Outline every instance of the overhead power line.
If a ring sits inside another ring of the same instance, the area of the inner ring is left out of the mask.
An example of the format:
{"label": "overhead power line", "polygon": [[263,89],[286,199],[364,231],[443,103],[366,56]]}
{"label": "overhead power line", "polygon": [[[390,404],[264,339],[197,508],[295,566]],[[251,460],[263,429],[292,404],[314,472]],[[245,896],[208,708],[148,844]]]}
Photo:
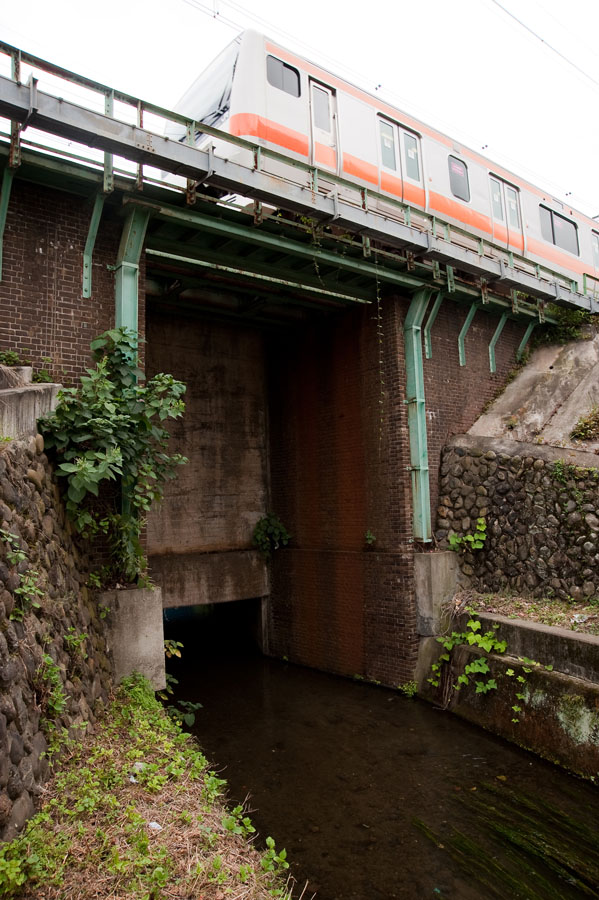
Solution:
{"label": "overhead power line", "polygon": [[515,15],[497,0],[491,0],[491,2],[503,11],[507,15],[550,50],[587,79],[596,86],[599,87],[599,81],[584,70],[568,57],[547,41],[533,29]]}

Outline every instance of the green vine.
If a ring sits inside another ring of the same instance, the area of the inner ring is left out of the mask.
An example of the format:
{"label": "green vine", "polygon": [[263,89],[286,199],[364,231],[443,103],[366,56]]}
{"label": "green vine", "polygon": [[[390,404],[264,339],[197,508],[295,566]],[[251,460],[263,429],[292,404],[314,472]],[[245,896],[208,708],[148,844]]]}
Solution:
{"label": "green vine", "polygon": [[[183,414],[185,386],[170,375],[157,374],[144,385],[138,383],[146,377],[137,367],[137,336],[127,329],[115,329],[106,332],[90,344],[96,366],[88,369],[79,387],[61,390],[58,408],[38,423],[48,449],[53,449],[57,463],[57,475],[66,482],[66,507],[77,531],[88,540],[105,534],[111,553],[111,580],[133,582],[144,578],[147,564],[139,539],[144,519],[153,502],[161,499],[165,481],[174,477],[177,466],[188,461],[179,454],[169,456],[166,452],[169,434],[163,423],[168,418],[176,419]],[[116,486],[110,491],[110,481]]]}
{"label": "green vine", "polygon": [[5,529],[0,529],[0,537],[6,547],[5,553],[7,561],[16,569],[19,579],[19,584],[13,591],[15,599],[15,604],[9,616],[10,620],[22,621],[27,611],[31,609],[39,609],[41,605],[40,600],[44,593],[39,585],[40,575],[38,571],[32,568],[27,568],[22,574],[18,574],[18,567],[28,559],[27,553],[22,549],[18,536]]}
{"label": "green vine", "polygon": [[450,550],[464,552],[482,549],[487,537],[487,527],[485,517],[478,517],[476,521],[476,528],[474,532],[462,536],[454,533],[450,534],[448,540]]}
{"label": "green vine", "polygon": [[[444,707],[449,704],[453,692],[457,692],[474,682],[476,694],[486,694],[498,688],[498,680],[505,676],[516,683],[515,701],[511,708],[513,715],[511,721],[516,725],[519,721],[518,714],[522,712],[521,702],[527,703],[527,695],[525,688],[527,680],[526,676],[532,672],[534,668],[541,668],[541,663],[520,655],[517,659],[522,666],[519,674],[513,668],[507,667],[504,674],[498,673],[492,674],[489,660],[490,654],[503,655],[507,649],[507,641],[498,639],[496,632],[500,626],[496,622],[491,629],[483,632],[481,622],[469,609],[471,616],[466,624],[466,631],[454,631],[449,635],[438,637],[437,641],[442,644],[444,651],[431,667],[431,676],[426,680],[434,688],[442,687],[443,680]],[[462,646],[472,647],[480,651],[480,655],[465,665],[464,669],[453,683],[449,677],[443,677],[450,671],[453,649]],[[553,664],[543,666],[546,671],[553,671]]]}

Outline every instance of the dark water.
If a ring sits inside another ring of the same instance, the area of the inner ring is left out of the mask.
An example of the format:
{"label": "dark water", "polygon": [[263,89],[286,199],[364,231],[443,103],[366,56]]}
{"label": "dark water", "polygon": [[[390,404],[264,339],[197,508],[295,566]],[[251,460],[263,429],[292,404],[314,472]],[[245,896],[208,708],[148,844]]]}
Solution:
{"label": "dark water", "polygon": [[273,835],[279,848],[286,847],[299,892],[306,881],[319,900],[389,900],[393,898],[427,898],[545,900],[599,896],[599,789],[444,712],[390,690],[332,676],[261,657],[242,643],[227,649],[205,620],[193,626],[188,622],[168,634],[185,642],[184,659],[173,672],[179,680],[178,697],[202,702],[193,730],[209,758],[228,780],[230,797],[236,804],[249,797],[252,818],[262,837]]}

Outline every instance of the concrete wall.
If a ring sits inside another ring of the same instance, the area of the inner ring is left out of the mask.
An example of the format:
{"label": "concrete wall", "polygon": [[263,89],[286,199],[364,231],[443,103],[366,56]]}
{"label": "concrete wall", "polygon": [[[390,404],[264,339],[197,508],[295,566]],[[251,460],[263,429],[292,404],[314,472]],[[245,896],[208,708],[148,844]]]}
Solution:
{"label": "concrete wall", "polygon": [[420,671],[420,694],[438,704],[449,698],[449,707],[453,712],[578,774],[595,779],[599,772],[599,638],[532,622],[515,622],[504,617],[481,614],[482,631],[488,631],[497,623],[497,638],[508,643],[505,655],[493,655],[488,660],[498,687],[486,693],[476,693],[475,677],[458,692],[449,690],[467,664],[479,654],[478,649],[462,646],[453,651],[451,665],[445,667],[440,686],[434,689],[427,681],[431,664],[443,650],[432,638],[428,647],[428,662]]}
{"label": "concrete wall", "polygon": [[173,424],[170,451],[184,453],[190,462],[178,470],[177,478],[167,485],[163,503],[152,511],[148,520],[147,539],[152,575],[162,588],[164,606],[220,602],[267,595],[268,587],[266,568],[261,556],[250,546],[253,527],[267,509],[266,391],[262,335],[256,331],[213,322],[152,314],[148,321],[147,365],[149,374],[166,371],[187,383],[185,418]]}

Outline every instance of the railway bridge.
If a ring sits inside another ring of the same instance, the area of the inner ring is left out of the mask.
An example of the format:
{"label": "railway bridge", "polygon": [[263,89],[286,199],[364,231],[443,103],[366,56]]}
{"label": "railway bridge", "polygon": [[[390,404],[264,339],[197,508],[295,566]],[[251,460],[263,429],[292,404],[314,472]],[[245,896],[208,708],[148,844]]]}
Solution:
{"label": "railway bridge", "polygon": [[[413,677],[419,637],[414,592],[415,561],[435,546],[431,521],[437,502],[440,451],[450,435],[468,430],[524,349],[536,324],[549,318],[546,303],[593,309],[585,288],[510,253],[498,261],[482,241],[453,226],[362,186],[250,142],[201,126],[205,135],[245,151],[243,164],[194,145],[197,123],[2,44],[6,73],[0,79],[2,185],[0,199],[0,347],[22,351],[64,384],[76,380],[89,362],[89,341],[114,324],[139,331],[149,375],[164,370],[188,383],[186,416],[172,428],[174,448],[191,459],[148,522],[147,539],[152,572],[168,606],[246,601],[256,611],[265,652],[325,670],[397,684]],[[268,566],[251,544],[252,527],[268,509],[277,513],[294,539]],[[163,137],[167,120],[186,126],[187,143]]]}

